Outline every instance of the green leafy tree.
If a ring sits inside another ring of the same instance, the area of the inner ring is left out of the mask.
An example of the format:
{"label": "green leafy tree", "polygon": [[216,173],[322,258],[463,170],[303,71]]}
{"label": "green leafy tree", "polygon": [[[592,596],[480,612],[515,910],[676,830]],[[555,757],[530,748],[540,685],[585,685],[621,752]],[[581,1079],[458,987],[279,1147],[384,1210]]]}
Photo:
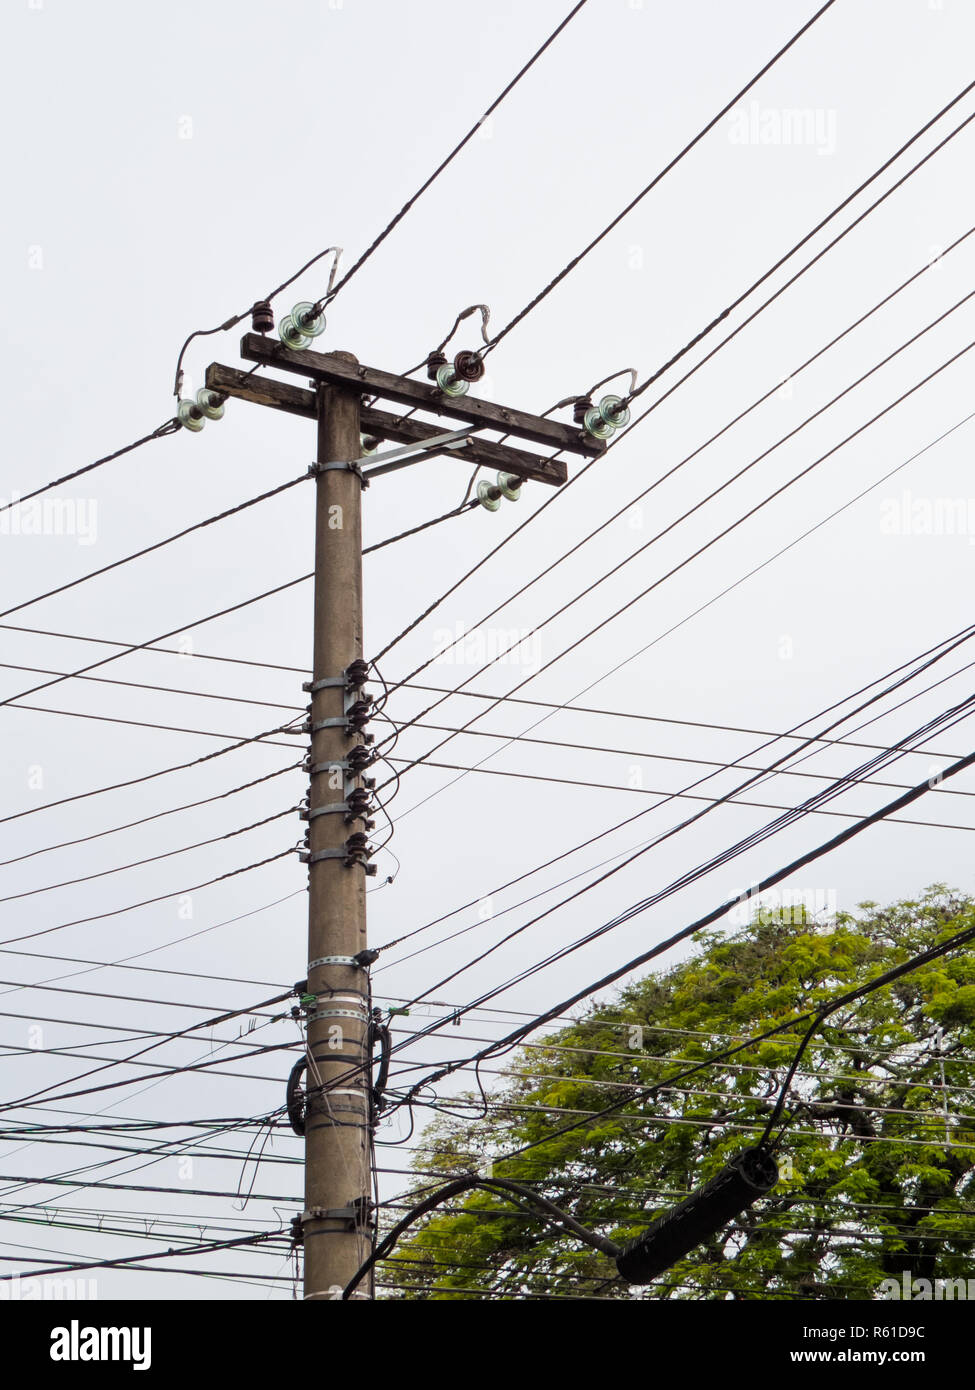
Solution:
{"label": "green leafy tree", "polygon": [[[409,1230],[384,1268],[392,1297],[454,1299],[506,1296],[720,1299],[874,1298],[885,1278],[967,1279],[975,1237],[975,953],[963,948],[831,1015],[810,1043],[789,1093],[778,1149],[780,1180],[771,1193],[644,1290],[620,1282],[611,1260],[494,1194],[476,1190]],[[806,1023],[710,1066],[671,1089],[648,1097],[644,1089],[734,1044],[817,1007],[975,922],[975,901],[936,885],[918,899],[882,907],[868,902],[828,923],[815,923],[802,910],[760,911],[744,933],[701,933],[689,959],[623,988],[616,1000],[518,1051],[491,1097],[489,1118],[456,1118],[483,1114],[480,1096],[458,1097],[426,1132],[416,1158],[416,1193],[426,1193],[444,1176],[492,1172],[530,1185],[588,1227],[622,1244],[708,1179],[763,1131]],[[602,1117],[597,1113],[625,1096],[626,1105]]]}

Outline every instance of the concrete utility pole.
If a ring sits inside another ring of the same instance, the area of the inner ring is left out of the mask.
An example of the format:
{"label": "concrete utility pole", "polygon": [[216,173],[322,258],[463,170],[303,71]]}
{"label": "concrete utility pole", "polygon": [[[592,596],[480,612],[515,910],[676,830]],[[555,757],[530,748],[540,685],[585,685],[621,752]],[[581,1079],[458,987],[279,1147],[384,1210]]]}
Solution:
{"label": "concrete utility pole", "polygon": [[360,456],[359,394],[338,387],[322,386],[317,391],[318,419],[313,661],[308,839],[309,869],[308,993],[316,997],[308,1016],[305,1128],[305,1211],[302,1224],[305,1299],[334,1299],[367,1257],[371,1249],[368,1201],[370,1190],[369,1003],[367,970],[353,959],[366,948],[365,876],[346,852],[352,818],[348,797],[362,782],[347,763],[357,739],[348,711],[361,697],[364,682],[362,600],[361,480],[346,464]]}
{"label": "concrete utility pole", "polygon": [[[374,756],[366,730],[372,700],[364,691],[361,512],[363,488],[370,480],[440,452],[497,472],[497,484],[482,479],[476,497],[489,511],[518,496],[523,480],[561,487],[567,480],[567,464],[556,456],[540,455],[503,442],[509,438],[590,457],[601,455],[617,396],[599,403],[609,413],[589,427],[597,412],[589,400],[577,400],[574,426],[467,396],[467,386],[484,376],[478,353],[458,352],[451,365],[439,350],[428,357],[428,384],[363,366],[348,352],[319,353],[270,339],[263,332],[244,335],[241,357],[309,379],[313,390],[212,362],[205,380],[209,390],[317,421],[316,522],[313,679],[304,688],[310,692],[308,834],[303,858],[309,870],[308,961],[304,1003],[307,1025],[303,1113],[291,1114],[292,1087],[303,1063],[297,1063],[289,1083],[289,1112],[294,1130],[305,1140],[305,1209],[296,1223],[296,1240],[303,1244],[305,1299],[339,1299],[372,1252],[371,1162],[372,1136],[382,1097],[373,1094],[372,1055],[374,1032],[387,1040],[378,1086],[388,1058],[388,1032],[372,1018],[368,968],[377,955],[367,948],[365,879],[372,874],[370,781],[362,776]],[[363,459],[361,432],[405,446]],[[447,417],[463,426],[444,432],[443,425],[415,418],[418,412]],[[409,415],[376,408],[377,399],[409,408]],[[259,316],[255,305],[255,324],[274,326],[269,311]],[[358,1287],[352,1297],[372,1298],[372,1284]],[[303,322],[312,305],[298,305],[293,312]],[[498,440],[475,437],[484,430],[504,437]]]}

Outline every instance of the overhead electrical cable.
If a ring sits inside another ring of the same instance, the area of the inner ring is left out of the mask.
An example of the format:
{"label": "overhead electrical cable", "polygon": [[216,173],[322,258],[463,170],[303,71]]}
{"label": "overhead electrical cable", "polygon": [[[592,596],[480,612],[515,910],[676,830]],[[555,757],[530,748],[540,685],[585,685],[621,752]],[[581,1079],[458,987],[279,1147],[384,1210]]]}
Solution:
{"label": "overhead electrical cable", "polygon": [[[889,670],[882,676],[794,725],[785,734],[769,733],[764,742],[729,764],[729,768],[741,765],[743,758],[755,756],[784,739],[800,739],[800,747],[787,750],[759,775],[749,778],[722,799],[734,796],[781,768],[787,771],[790,761],[806,749],[833,742],[827,736],[859,713],[876,704],[888,694],[910,681],[950,652],[962,641],[975,634],[975,625],[970,625],[925,651]],[[812,734],[799,732],[804,726],[826,717],[885,681],[891,681],[900,676],[893,684],[863,700],[860,706]],[[574,846],[572,850],[562,852],[539,867],[544,869],[573,853],[630,824],[656,808],[647,808]],[[481,901],[484,894],[452,912],[445,914],[386,943],[380,950],[391,949]],[[537,871],[531,870],[489,891],[486,896],[494,897]],[[892,750],[887,745],[864,745],[874,752],[888,753]],[[690,791],[710,777],[704,777],[687,785],[683,790]],[[703,812],[673,829],[681,829],[707,812]]]}
{"label": "overhead electrical cable", "polygon": [[[832,787],[820,792],[678,878],[634,908],[628,909],[582,938],[558,949],[545,960],[535,963],[513,979],[480,997],[477,1003],[483,1003],[520,980],[536,973],[618,927],[643,912],[781,831],[822,803],[844,791],[852,781],[851,774],[846,774],[836,780]],[[975,710],[975,694],[927,724],[923,730],[915,730],[902,741],[903,745],[922,736],[925,730],[935,724],[959,723]],[[525,929],[524,923],[469,962],[430,988],[436,989],[478,963]],[[652,845],[637,849],[631,857],[573,895],[574,899],[614,874],[645,853]],[[531,926],[556,909],[550,908],[538,918],[532,919]],[[654,844],[674,834],[672,830],[658,837]],[[930,792],[934,780],[929,776],[924,785]],[[855,824],[862,827],[864,822],[862,818]],[[684,829],[688,821],[675,829]],[[912,797],[913,789],[904,795]]]}
{"label": "overhead electrical cable", "polygon": [[226,754],[260,742],[277,733],[291,731],[291,722],[236,741],[231,746],[218,749],[181,764],[174,765],[116,783],[78,793],[17,812],[0,818],[1,824],[109,792],[141,784],[172,773],[189,769]]}
{"label": "overhead electrical cable", "polygon": [[243,784],[198,800],[150,814],[124,824],[58,843],[45,845],[0,862],[0,869],[40,855],[100,839],[130,829],[143,826],[159,819],[222,800],[302,768],[303,762],[298,762],[266,774]]}
{"label": "overhead electrical cable", "polygon": [[162,540],[153,543],[74,579],[61,584],[35,597],[18,603],[0,612],[0,617],[5,618],[61,593],[159,550],[187,536],[223,521],[289,490],[299,484],[308,480],[310,475],[306,473],[234,506],[193,524]]}
{"label": "overhead electrical cable", "polygon": [[[916,383],[822,454],[751,507],[741,516],[730,523],[651,583],[584,634],[518,683],[507,695],[514,694],[577,648],[587,639],[622,615],[695,559],[756,514],[863,433],[959,360],[975,346],[975,340],[972,340]],[[437,744],[425,754],[414,760],[412,766],[418,766],[487,713],[501,702],[497,698],[487,709],[479,712],[446,739]],[[592,590],[593,586],[568,601],[534,628],[533,633],[538,631]],[[400,725],[401,730],[438,707],[442,699],[433,704],[416,716]],[[641,554],[648,546],[678,523],[674,522],[638,549],[633,555]],[[502,658],[496,656],[461,684],[466,684]],[[580,698],[602,680],[605,676],[588,685],[581,691],[570,697],[570,701]],[[678,520],[682,520],[704,503],[700,502]],[[411,807],[410,811],[423,804],[422,800]],[[381,783],[379,791],[389,783]],[[401,813],[400,820],[408,813]],[[631,556],[622,563],[627,563]]]}
{"label": "overhead electrical cable", "polygon": [[[485,122],[529,71],[588,1],[578,0],[571,10],[499,94],[479,119],[426,179],[336,284],[335,282],[340,248],[329,247],[315,255],[265,297],[268,303],[326,255],[334,253],[335,259],[325,296],[321,302],[327,304],[334,300],[344,287],[379,248],[418,200],[439,177],[483,126]],[[251,305],[212,329],[194,331],[185,341],[178,356],[175,377],[174,395],[179,395],[182,381],[182,362],[189,345],[196,337],[208,336],[231,329],[239,323],[251,312]]]}
{"label": "overhead electrical cable", "polygon": [[193,886],[174,890],[133,904],[80,918],[53,926],[39,929],[10,938],[0,939],[0,946],[8,946],[20,941],[30,940],[74,926],[115,917],[169,899],[194,893],[218,883],[292,856],[295,849],[289,848],[264,859],[223,873]]}
{"label": "overhead electrical cable", "polygon": [[484,355],[491,351],[560,284],[573,269],[614,230],[617,225],[676,167],[814,25],[832,6],[834,0],[828,0],[792,36],[698,132],[613,219],[581,252],[577,255],[512,319],[497,333],[492,336]]}
{"label": "overhead electrical cable", "polygon": [[245,826],[172,850],[158,853],[149,857],[59,882],[43,885],[16,893],[0,896],[0,903],[11,902],[67,887],[72,887],[163,860],[231,839],[255,829],[262,828],[287,816],[296,814],[301,807],[294,805]]}
{"label": "overhead electrical cable", "polygon": [[[607,932],[614,930],[634,916],[659,902],[784,828],[827,798],[838,794],[851,782],[850,773],[837,780],[833,788],[820,792],[702,865],[685,874],[640,904],[637,909],[629,909],[578,940],[559,949],[543,961],[537,962],[503,984],[488,991],[471,1004],[479,1006],[515,984],[586,945]],[[708,807],[635,850],[631,856],[559,903],[511,931],[499,941],[425,991],[429,994],[484,959],[523,931],[620,871],[650,849],[708,813],[714,807]],[[900,741],[901,756],[905,750],[904,745],[915,740],[933,726],[958,722],[967,716],[975,699],[973,695]],[[431,1034],[464,1012],[460,1010],[413,1035],[414,1039]],[[890,803],[885,816],[900,808],[898,803]],[[857,772],[882,761],[877,758],[862,766]],[[856,822],[861,828],[874,822],[870,818]],[[930,791],[933,782],[929,776],[924,786]],[[738,793],[739,787],[726,795],[731,799]],[[425,996],[419,995],[408,1002],[412,1005]],[[912,800],[916,789],[904,794]],[[744,786],[757,779],[749,778]],[[842,843],[841,838],[829,844]],[[849,829],[859,833],[856,826]]]}
{"label": "overhead electrical cable", "polygon": [[534,66],[555,40],[583,8],[587,0],[579,0],[486,109],[483,114],[413,194],[331,290],[329,298],[333,300],[372,256],[419,199],[451,164],[456,157],[483,127],[485,123],[522,79]]}
{"label": "overhead electrical cable", "polygon": [[[931,789],[927,779],[825,842],[799,856],[784,867],[766,875],[743,895],[736,895],[664,940],[656,943],[630,960],[541,1014],[532,1023],[513,1030],[502,1039],[468,1059],[465,1065],[478,1061],[502,1048],[516,1045],[520,1039],[577,1002],[596,993],[714,923],[730,911],[745,897],[758,896],[804,867],[845,844],[885,818],[922,797]],[[971,753],[945,769],[942,778],[951,778],[975,764],[975,753]],[[442,1079],[458,1068],[458,1064],[450,1063],[423,1084]],[[975,937],[975,928],[969,928],[952,939],[952,944]],[[641,903],[626,912],[625,921],[645,909]]]}
{"label": "overhead electrical cable", "polygon": [[[975,111],[957,126],[860,214],[765,300],[734,329],[626,427],[621,429],[608,445],[606,451],[619,445],[625,437],[749,325],[841,241],[899,189],[975,119]],[[590,459],[560,490],[546,499],[536,511],[510,533],[495,547],[435,600],[403,630],[384,646],[375,659],[379,660],[401,641],[506,545],[515,538],[561,495],[587,475],[598,459]],[[975,86],[974,82],[966,87],[934,117],[903,145],[841,204],[836,207],[810,235],[830,221],[854,198],[873,182],[934,124]],[[808,235],[782,258],[783,263],[809,239]],[[644,496],[671,474],[667,473],[639,496]],[[408,679],[431,664],[429,659],[413,673]],[[704,335],[700,332],[687,346],[692,346]],[[752,289],[763,283],[768,276],[764,274]],[[750,294],[750,290],[739,298],[739,302]],[[537,578],[542,578],[549,570],[544,570]],[[684,349],[676,357],[683,356]]]}
{"label": "overhead electrical cable", "polygon": [[180,428],[179,422],[172,418],[147,435],[112,453],[57,478],[25,494],[15,496],[12,500],[0,503],[0,513],[20,506],[53,489],[77,478],[156,439],[176,433]]}

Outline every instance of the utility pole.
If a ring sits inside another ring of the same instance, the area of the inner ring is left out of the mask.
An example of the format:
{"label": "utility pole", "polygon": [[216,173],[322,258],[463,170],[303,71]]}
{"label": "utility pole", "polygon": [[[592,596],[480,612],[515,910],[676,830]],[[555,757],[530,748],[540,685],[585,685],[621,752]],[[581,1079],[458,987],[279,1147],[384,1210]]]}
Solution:
{"label": "utility pole", "polygon": [[[487,510],[497,510],[503,498],[516,499],[525,480],[561,487],[567,480],[566,462],[507,444],[509,438],[596,458],[619,421],[619,397],[575,400],[574,426],[467,396],[468,385],[484,376],[483,362],[475,352],[458,352],[451,365],[439,350],[428,357],[428,384],[363,366],[348,352],[321,353],[294,346],[300,330],[281,343],[264,335],[274,325],[267,304],[254,306],[254,324],[263,331],[246,334],[241,343],[242,358],[309,378],[312,389],[212,362],[206,372],[206,388],[220,398],[234,397],[317,421],[315,573],[313,675],[305,690],[310,692],[307,833],[302,859],[308,864],[309,910],[307,979],[303,987],[307,1035],[306,1057],[295,1065],[289,1085],[289,1117],[305,1144],[305,1209],[295,1223],[295,1238],[304,1249],[304,1295],[307,1300],[339,1299],[372,1252],[372,1134],[382,1097],[373,1091],[372,1053],[375,1037],[385,1038],[381,1076],[389,1058],[388,1031],[373,1014],[368,969],[376,955],[366,944],[366,879],[377,871],[369,861],[373,781],[363,775],[374,757],[366,731],[372,700],[364,691],[369,665],[363,659],[362,490],[374,478],[440,452],[461,459],[464,465],[498,469],[497,484],[481,481],[477,496]],[[362,432],[405,446],[363,458]],[[442,425],[416,418],[418,412],[446,417],[462,426],[444,432]],[[302,327],[318,312],[315,305],[298,305],[292,313]],[[291,1103],[304,1066],[304,1098],[296,1114]],[[379,399],[410,408],[408,415],[375,408]],[[372,1298],[371,1282],[352,1297]],[[503,436],[498,440],[476,437],[484,430]]]}
{"label": "utility pole", "polygon": [[350,827],[365,837],[354,808],[366,801],[350,755],[367,711],[360,705],[364,680],[362,602],[361,479],[347,464],[360,456],[359,394],[339,387],[321,386],[317,392],[318,440],[317,452],[313,678],[310,684],[310,781],[308,807],[309,916],[307,993],[315,998],[308,1015],[305,1121],[305,1209],[302,1220],[305,1299],[334,1299],[370,1253],[370,1136],[369,1053],[370,1005],[366,964],[355,959],[367,946],[364,872],[349,848]]}

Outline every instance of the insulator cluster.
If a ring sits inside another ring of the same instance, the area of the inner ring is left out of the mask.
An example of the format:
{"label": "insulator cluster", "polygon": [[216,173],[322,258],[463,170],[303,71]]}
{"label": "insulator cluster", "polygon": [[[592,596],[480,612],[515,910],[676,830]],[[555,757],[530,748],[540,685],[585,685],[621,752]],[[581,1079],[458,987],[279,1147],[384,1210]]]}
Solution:
{"label": "insulator cluster", "polygon": [[596,406],[589,397],[580,398],[574,405],[574,420],[584,428],[594,438],[605,440],[614,434],[616,430],[628,424],[630,419],[630,410],[619,395],[610,394],[601,398]]}
{"label": "insulator cluster", "polygon": [[178,402],[176,417],[180,425],[192,432],[201,432],[207,420],[219,420],[224,416],[226,395],[204,386],[197,391],[195,398],[181,398]]}
{"label": "insulator cluster", "polygon": [[451,397],[458,397],[467,393],[470,385],[482,379],[485,373],[483,358],[477,352],[466,350],[457,352],[451,363],[443,352],[434,352],[429,355],[426,365],[428,378],[435,383],[444,394]]}
{"label": "insulator cluster", "polygon": [[492,512],[497,511],[500,506],[502,498],[513,501],[520,499],[523,480],[516,475],[498,471],[494,485],[485,479],[478,483],[476,494],[478,502],[486,509]]}
{"label": "insulator cluster", "polygon": [[343,698],[343,715],[316,723],[311,703],[301,731],[312,735],[324,728],[340,728],[351,738],[358,740],[339,758],[316,765],[311,751],[303,764],[310,776],[325,775],[340,777],[343,795],[338,801],[322,803],[312,809],[306,800],[299,809],[300,818],[308,822],[321,815],[341,815],[350,830],[343,849],[329,849],[312,852],[308,832],[304,838],[301,853],[302,861],[311,864],[322,858],[337,858],[348,868],[360,864],[368,876],[374,876],[378,869],[369,861],[374,851],[367,837],[375,827],[373,794],[376,779],[362,776],[375,758],[372,735],[365,730],[372,716],[374,698],[362,689],[368,677],[369,664],[360,658],[353,661],[340,677],[304,684],[304,690],[311,695],[325,686],[341,686]]}

